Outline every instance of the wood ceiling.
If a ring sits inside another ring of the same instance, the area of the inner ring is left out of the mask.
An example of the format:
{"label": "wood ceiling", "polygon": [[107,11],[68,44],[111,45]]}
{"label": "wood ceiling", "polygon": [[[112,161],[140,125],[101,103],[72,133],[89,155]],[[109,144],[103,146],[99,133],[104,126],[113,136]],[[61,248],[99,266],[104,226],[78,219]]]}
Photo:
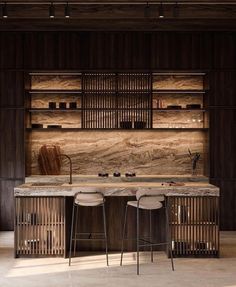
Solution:
{"label": "wood ceiling", "polygon": [[[111,1],[107,0],[89,0],[83,1],[69,0],[71,15],[70,19],[65,19],[64,12],[66,0],[59,0],[53,1],[55,9],[55,19],[49,19],[49,9],[50,1],[42,0],[7,0],[7,5],[8,19],[3,19],[1,13],[0,24],[0,30],[83,30],[146,30],[150,31],[169,30],[236,30],[236,1],[204,0],[182,0],[178,1],[172,0],[167,0],[163,1],[164,19],[158,17],[159,13],[160,1],[148,1],[149,5],[148,14],[147,13],[147,2],[139,0],[130,1],[124,0]],[[175,2],[178,2],[178,16],[174,15]],[[0,2],[2,7],[4,2]]]}

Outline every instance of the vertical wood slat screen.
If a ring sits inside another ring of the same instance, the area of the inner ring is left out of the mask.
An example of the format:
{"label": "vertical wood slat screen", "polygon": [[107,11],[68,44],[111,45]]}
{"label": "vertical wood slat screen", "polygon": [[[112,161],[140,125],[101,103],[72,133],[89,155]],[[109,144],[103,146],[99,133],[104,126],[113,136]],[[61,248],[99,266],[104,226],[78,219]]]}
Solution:
{"label": "vertical wood slat screen", "polygon": [[200,256],[198,257],[212,256],[216,257],[219,256],[219,197],[186,197],[169,197],[170,217],[170,223],[172,246],[173,255],[177,257],[186,256]]}
{"label": "vertical wood slat screen", "polygon": [[100,129],[125,128],[152,128],[152,122],[151,110],[152,106],[152,92],[151,73],[85,73],[82,76],[82,93],[83,97],[82,102],[82,128],[92,129],[102,128]]}
{"label": "vertical wood slat screen", "polygon": [[41,256],[48,255],[63,256],[65,253],[65,244],[64,240],[65,228],[65,220],[64,197],[15,197],[16,210],[15,229],[16,234],[15,236],[16,240],[15,244],[16,256],[29,255],[37,255]]}

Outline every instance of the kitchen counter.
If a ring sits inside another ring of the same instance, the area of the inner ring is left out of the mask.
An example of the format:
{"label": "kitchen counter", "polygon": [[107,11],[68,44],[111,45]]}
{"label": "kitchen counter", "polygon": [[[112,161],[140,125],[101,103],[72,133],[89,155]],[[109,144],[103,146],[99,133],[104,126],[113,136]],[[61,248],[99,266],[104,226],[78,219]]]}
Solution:
{"label": "kitchen counter", "polygon": [[[170,212],[170,223],[173,254],[176,257],[186,256],[213,257],[219,257],[219,188],[208,183],[208,179],[204,177],[174,176],[139,176],[131,178],[121,177],[115,178],[111,176],[107,178],[100,178],[96,175],[82,176],[74,176],[72,185],[68,184],[68,174],[58,176],[33,176],[26,178],[26,183],[14,188],[16,217],[15,226],[15,257],[24,256],[28,257],[47,256],[67,256],[71,224],[71,215],[74,194],[79,191],[101,191],[106,197],[106,214],[108,225],[109,250],[120,251],[120,241],[122,230],[122,220],[127,201],[131,200],[138,190],[150,191],[154,190],[169,197],[167,200]],[[97,208],[79,208],[78,225],[82,232],[101,229],[101,210]],[[161,241],[166,229],[165,222],[165,216],[163,212],[153,211],[152,215],[155,228],[154,233],[157,241]],[[83,242],[77,246],[77,250],[90,250],[99,251],[103,250],[100,243]],[[135,234],[135,210],[130,209],[127,219],[130,234]],[[144,234],[149,234],[149,216],[143,216],[142,221]],[[134,251],[136,247],[135,242],[131,242],[126,245],[127,250]],[[176,182],[178,186],[170,186],[168,182]]]}
{"label": "kitchen counter", "polygon": [[[158,190],[160,194],[164,194],[167,196],[219,196],[220,192],[219,188],[208,183],[208,179],[205,177],[170,176],[140,176],[131,178],[121,177],[117,177],[100,178],[97,176],[89,175],[91,176],[74,176],[72,185],[66,183],[68,176],[33,176],[26,179],[26,183],[19,186],[14,189],[14,196],[72,196],[79,191],[97,191],[101,192],[106,196],[135,196],[136,192],[140,190]],[[178,184],[170,186],[169,182],[175,182]]]}

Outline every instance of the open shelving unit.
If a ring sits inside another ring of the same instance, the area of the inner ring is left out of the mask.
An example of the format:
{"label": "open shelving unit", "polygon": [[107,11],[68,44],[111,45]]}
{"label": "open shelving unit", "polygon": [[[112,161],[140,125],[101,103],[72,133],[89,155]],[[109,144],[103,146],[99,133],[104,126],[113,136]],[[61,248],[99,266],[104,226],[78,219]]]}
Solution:
{"label": "open shelving unit", "polygon": [[[29,75],[30,81],[29,87],[26,91],[26,127],[27,131],[40,131],[44,130],[52,131],[52,128],[47,128],[47,126],[52,124],[62,126],[53,130],[67,131],[72,130],[77,131],[81,130],[138,129],[167,130],[202,130],[204,131],[208,129],[208,115],[207,93],[208,89],[207,76],[205,73],[166,73],[143,72],[133,73],[124,72],[116,73],[101,72],[58,73],[33,73]],[[32,128],[31,123],[43,124],[43,128]],[[186,108],[186,104],[198,104],[199,108]],[[66,102],[66,109],[59,108],[59,102]],[[48,105],[50,101],[56,103],[56,108],[52,109]],[[76,108],[69,108],[70,101],[76,103]],[[178,105],[178,108],[171,108],[168,106],[175,106]]]}

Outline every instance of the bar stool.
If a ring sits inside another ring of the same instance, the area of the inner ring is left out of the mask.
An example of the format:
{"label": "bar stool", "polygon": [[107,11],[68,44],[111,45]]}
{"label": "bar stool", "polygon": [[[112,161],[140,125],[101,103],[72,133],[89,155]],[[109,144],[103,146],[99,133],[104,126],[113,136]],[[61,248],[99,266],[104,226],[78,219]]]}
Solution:
{"label": "bar stool", "polygon": [[[87,241],[98,240],[105,241],[106,257],[106,262],[108,267],[108,246],[107,237],[106,224],[105,203],[105,199],[103,194],[99,192],[77,192],[74,197],[72,214],[71,229],[70,240],[69,261],[69,267],[71,264],[71,259],[72,243],[74,240],[74,255],[75,253],[76,241],[83,240],[89,240]],[[102,207],[103,215],[103,232],[96,232],[97,235],[103,235],[103,238],[95,239],[92,238],[92,235],[96,233],[94,232],[85,232],[87,233],[81,232],[77,232],[77,230],[78,210],[79,206],[90,207],[95,207],[99,206]],[[83,234],[84,235],[89,235],[88,239],[80,238],[78,237]],[[75,208],[76,210],[76,216],[75,233],[74,230],[74,226]]]}
{"label": "bar stool", "polygon": [[[172,250],[171,245],[171,241],[169,225],[169,213],[166,199],[164,195],[160,195],[158,192],[150,190],[152,191],[137,191],[136,196],[137,201],[128,201],[126,207],[124,220],[123,231],[121,250],[121,256],[120,265],[122,266],[124,247],[125,233],[128,207],[132,207],[136,208],[137,216],[136,220],[137,230],[137,234],[135,240],[136,240],[137,248],[136,253],[137,251],[137,275],[139,275],[139,251],[141,247],[150,247],[151,255],[151,260],[153,263],[153,246],[163,245],[167,245],[169,254],[170,253],[172,270],[174,271],[174,266]],[[166,226],[166,231],[167,241],[159,243],[152,242],[152,235],[151,237],[152,229],[152,225],[151,214],[152,210],[162,209],[160,208],[165,208]],[[149,218],[150,228],[149,230],[150,232],[148,240],[140,237],[140,214],[139,216],[140,209],[149,211]]]}

